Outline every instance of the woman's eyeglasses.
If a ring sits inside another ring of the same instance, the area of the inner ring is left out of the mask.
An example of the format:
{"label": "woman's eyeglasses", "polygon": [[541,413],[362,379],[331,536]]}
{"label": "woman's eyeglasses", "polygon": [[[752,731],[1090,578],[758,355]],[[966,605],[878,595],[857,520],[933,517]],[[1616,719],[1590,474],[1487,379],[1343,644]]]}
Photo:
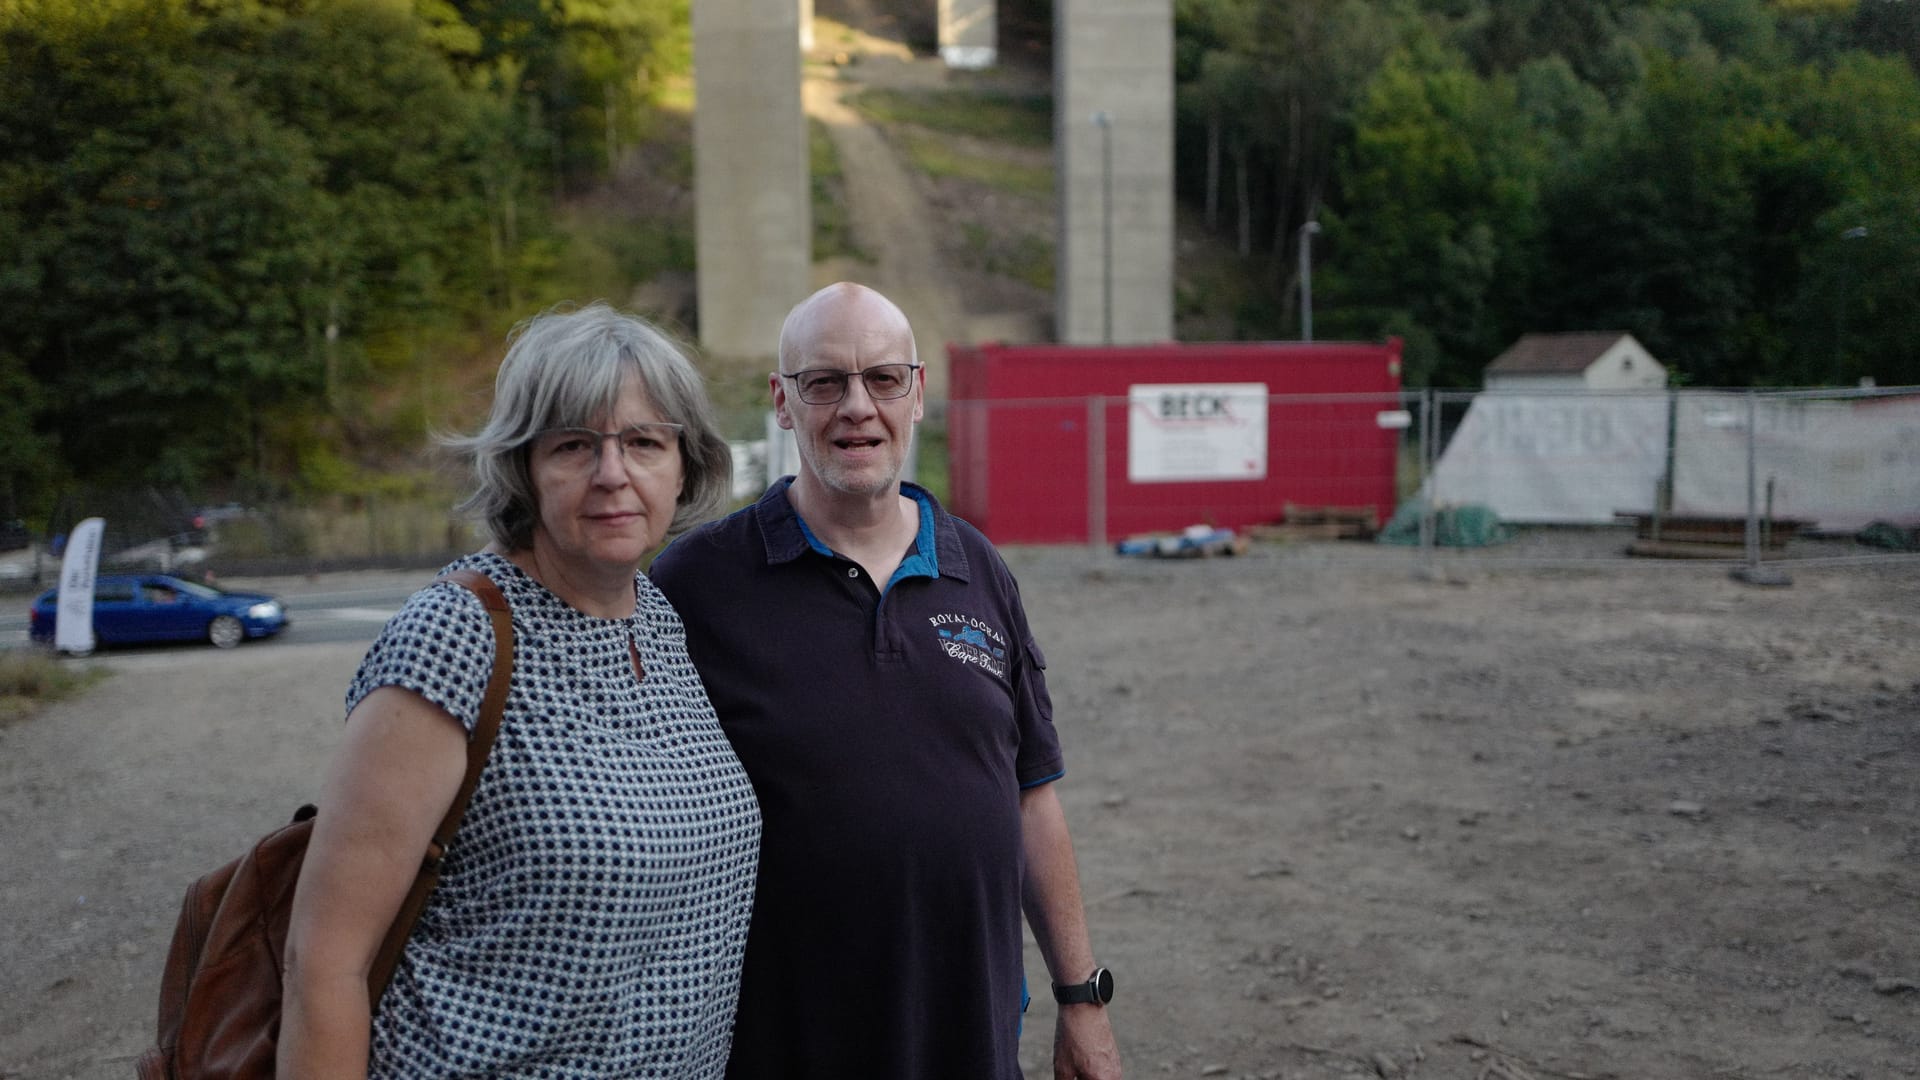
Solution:
{"label": "woman's eyeglasses", "polygon": [[587,472],[592,470],[600,458],[606,440],[615,440],[626,463],[634,468],[649,469],[663,464],[676,454],[683,425],[661,422],[632,425],[615,432],[603,432],[588,428],[566,427],[547,429],[534,434],[528,442],[535,464],[549,464],[567,471]]}

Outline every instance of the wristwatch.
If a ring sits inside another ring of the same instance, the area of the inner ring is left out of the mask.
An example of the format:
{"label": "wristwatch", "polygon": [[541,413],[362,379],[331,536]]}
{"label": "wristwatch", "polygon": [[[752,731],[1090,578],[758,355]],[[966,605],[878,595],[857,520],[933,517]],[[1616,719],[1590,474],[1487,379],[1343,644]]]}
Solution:
{"label": "wristwatch", "polygon": [[1095,1004],[1103,1006],[1112,1000],[1114,985],[1113,975],[1106,967],[1098,967],[1084,983],[1065,985],[1053,984],[1052,989],[1055,1000],[1061,1004]]}

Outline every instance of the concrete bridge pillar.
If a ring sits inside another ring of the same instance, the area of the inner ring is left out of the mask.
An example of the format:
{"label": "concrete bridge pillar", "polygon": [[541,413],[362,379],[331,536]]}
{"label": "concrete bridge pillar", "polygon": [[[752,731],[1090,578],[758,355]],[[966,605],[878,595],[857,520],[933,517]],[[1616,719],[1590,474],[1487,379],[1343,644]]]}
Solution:
{"label": "concrete bridge pillar", "polygon": [[782,319],[809,292],[811,257],[810,187],[807,133],[801,102],[800,8],[794,0],[701,0],[691,5],[695,66],[694,164],[697,188],[696,250],[699,336],[708,352],[729,357],[774,357]]}
{"label": "concrete bridge pillar", "polygon": [[1171,0],[1057,0],[1055,7],[1055,146],[1061,223],[1057,253],[1057,336],[1062,342],[1079,344],[1165,341],[1173,339],[1173,93]]}
{"label": "concrete bridge pillar", "polygon": [[981,69],[991,67],[997,62],[997,21],[996,0],[938,0],[938,41],[941,57],[949,67],[961,69]]}

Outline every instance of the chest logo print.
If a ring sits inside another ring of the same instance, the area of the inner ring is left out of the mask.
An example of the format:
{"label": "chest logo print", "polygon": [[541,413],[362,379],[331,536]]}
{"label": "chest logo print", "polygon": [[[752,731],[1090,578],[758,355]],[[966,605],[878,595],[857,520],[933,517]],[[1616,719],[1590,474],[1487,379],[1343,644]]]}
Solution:
{"label": "chest logo print", "polygon": [[940,647],[949,657],[961,663],[976,665],[998,678],[1006,678],[1007,642],[994,627],[974,617],[960,614],[940,614],[928,618],[940,640]]}

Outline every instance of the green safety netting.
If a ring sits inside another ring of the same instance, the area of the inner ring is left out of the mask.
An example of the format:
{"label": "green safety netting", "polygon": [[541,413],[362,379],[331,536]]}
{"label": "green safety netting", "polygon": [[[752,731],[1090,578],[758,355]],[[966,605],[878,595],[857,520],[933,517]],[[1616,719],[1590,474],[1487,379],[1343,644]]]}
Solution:
{"label": "green safety netting", "polygon": [[[1483,547],[1506,542],[1512,538],[1512,530],[1501,522],[1497,514],[1488,506],[1468,505],[1436,507],[1433,515],[1434,543],[1439,546],[1458,547]],[[1376,538],[1380,543],[1413,546],[1421,542],[1421,518],[1426,508],[1425,500],[1415,498],[1402,503]]]}
{"label": "green safety netting", "polygon": [[1883,521],[1875,521],[1855,534],[1856,541],[1864,545],[1904,552],[1920,552],[1920,528],[1905,528]]}

